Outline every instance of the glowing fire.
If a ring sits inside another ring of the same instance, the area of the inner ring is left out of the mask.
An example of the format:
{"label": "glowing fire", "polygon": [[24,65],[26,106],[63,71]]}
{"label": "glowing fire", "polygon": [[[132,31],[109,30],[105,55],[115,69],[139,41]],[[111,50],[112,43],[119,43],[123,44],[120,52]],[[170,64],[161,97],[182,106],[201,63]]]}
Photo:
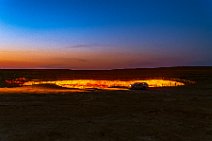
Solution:
{"label": "glowing fire", "polygon": [[152,80],[131,80],[127,81],[115,80],[67,80],[49,81],[29,81],[23,84],[23,85],[27,86],[41,84],[55,84],[62,87],[69,88],[77,88],[81,89],[92,88],[100,88],[102,89],[107,88],[118,87],[129,88],[129,85],[138,82],[144,82],[148,83],[149,87],[165,87],[176,86],[180,86],[184,85],[184,83],[176,81],[170,80],[154,79],[150,79]]}

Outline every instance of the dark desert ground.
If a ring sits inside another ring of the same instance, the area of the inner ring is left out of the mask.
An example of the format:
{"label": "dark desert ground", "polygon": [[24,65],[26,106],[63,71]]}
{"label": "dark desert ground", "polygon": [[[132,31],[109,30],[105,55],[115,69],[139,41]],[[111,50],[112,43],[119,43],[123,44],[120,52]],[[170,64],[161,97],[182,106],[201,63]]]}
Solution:
{"label": "dark desert ground", "polygon": [[[12,88],[0,88],[0,141],[111,141],[115,140],[120,141],[212,141],[212,67],[174,67],[172,68],[136,69],[87,71],[67,70],[0,70],[1,81],[7,78],[23,77],[30,79],[51,80],[86,79],[100,79],[117,80],[140,79],[158,78],[183,80],[186,84],[185,86],[175,87],[150,88],[147,90],[118,90],[110,91],[98,89],[93,89],[82,91],[78,91],[72,92],[64,90],[58,91],[57,88],[45,88],[52,91],[34,91],[29,93],[25,91],[17,93],[6,91]],[[191,84],[190,81],[195,82]]]}

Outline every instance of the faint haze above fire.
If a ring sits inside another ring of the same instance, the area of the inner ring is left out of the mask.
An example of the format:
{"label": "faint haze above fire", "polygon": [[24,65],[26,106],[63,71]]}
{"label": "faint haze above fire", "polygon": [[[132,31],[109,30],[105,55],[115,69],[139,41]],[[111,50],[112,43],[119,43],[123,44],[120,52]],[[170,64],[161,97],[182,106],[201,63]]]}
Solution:
{"label": "faint haze above fire", "polygon": [[0,68],[58,68],[81,69],[104,69],[127,68],[150,67],[196,65],[200,66],[207,65],[212,65],[212,4],[211,0],[137,0],[0,0]]}

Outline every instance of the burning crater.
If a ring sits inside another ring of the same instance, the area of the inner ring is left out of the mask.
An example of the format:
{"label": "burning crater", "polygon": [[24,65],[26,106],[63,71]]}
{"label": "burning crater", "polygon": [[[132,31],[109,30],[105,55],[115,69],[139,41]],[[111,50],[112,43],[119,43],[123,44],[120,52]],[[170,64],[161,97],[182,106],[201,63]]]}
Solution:
{"label": "burning crater", "polygon": [[186,85],[182,82],[171,80],[156,79],[144,80],[130,80],[126,81],[118,80],[84,80],[78,79],[80,80],[65,80],[47,81],[29,81],[24,83],[23,86],[42,85],[54,85],[66,88],[75,88],[80,89],[97,88],[101,89],[120,88],[126,88],[128,89],[132,83],[133,84],[139,82],[144,82],[148,84],[150,88],[151,87],[170,87],[181,86]]}

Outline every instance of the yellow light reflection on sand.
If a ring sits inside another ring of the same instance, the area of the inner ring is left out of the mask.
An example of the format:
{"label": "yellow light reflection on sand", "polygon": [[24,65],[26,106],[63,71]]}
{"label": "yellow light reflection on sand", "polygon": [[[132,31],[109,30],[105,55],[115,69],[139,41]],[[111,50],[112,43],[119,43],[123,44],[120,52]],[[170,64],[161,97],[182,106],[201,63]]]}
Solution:
{"label": "yellow light reflection on sand", "polygon": [[0,88],[0,94],[25,94],[25,93],[29,94],[27,93],[32,94],[61,94],[78,92],[85,92],[85,90],[81,89],[55,89],[47,88],[39,87],[35,87],[25,86],[27,87],[22,87],[6,88]]}
{"label": "yellow light reflection on sand", "polygon": [[117,80],[66,80],[48,81],[30,81],[23,84],[26,86],[42,84],[55,84],[62,87],[69,88],[76,88],[80,89],[93,88],[99,88],[104,89],[114,87],[122,87],[129,88],[129,85],[138,82],[144,82],[148,83],[149,87],[168,87],[179,86],[183,86],[184,84],[184,83],[172,80],[154,79],[150,79],[152,80],[131,80],[127,81]]}

